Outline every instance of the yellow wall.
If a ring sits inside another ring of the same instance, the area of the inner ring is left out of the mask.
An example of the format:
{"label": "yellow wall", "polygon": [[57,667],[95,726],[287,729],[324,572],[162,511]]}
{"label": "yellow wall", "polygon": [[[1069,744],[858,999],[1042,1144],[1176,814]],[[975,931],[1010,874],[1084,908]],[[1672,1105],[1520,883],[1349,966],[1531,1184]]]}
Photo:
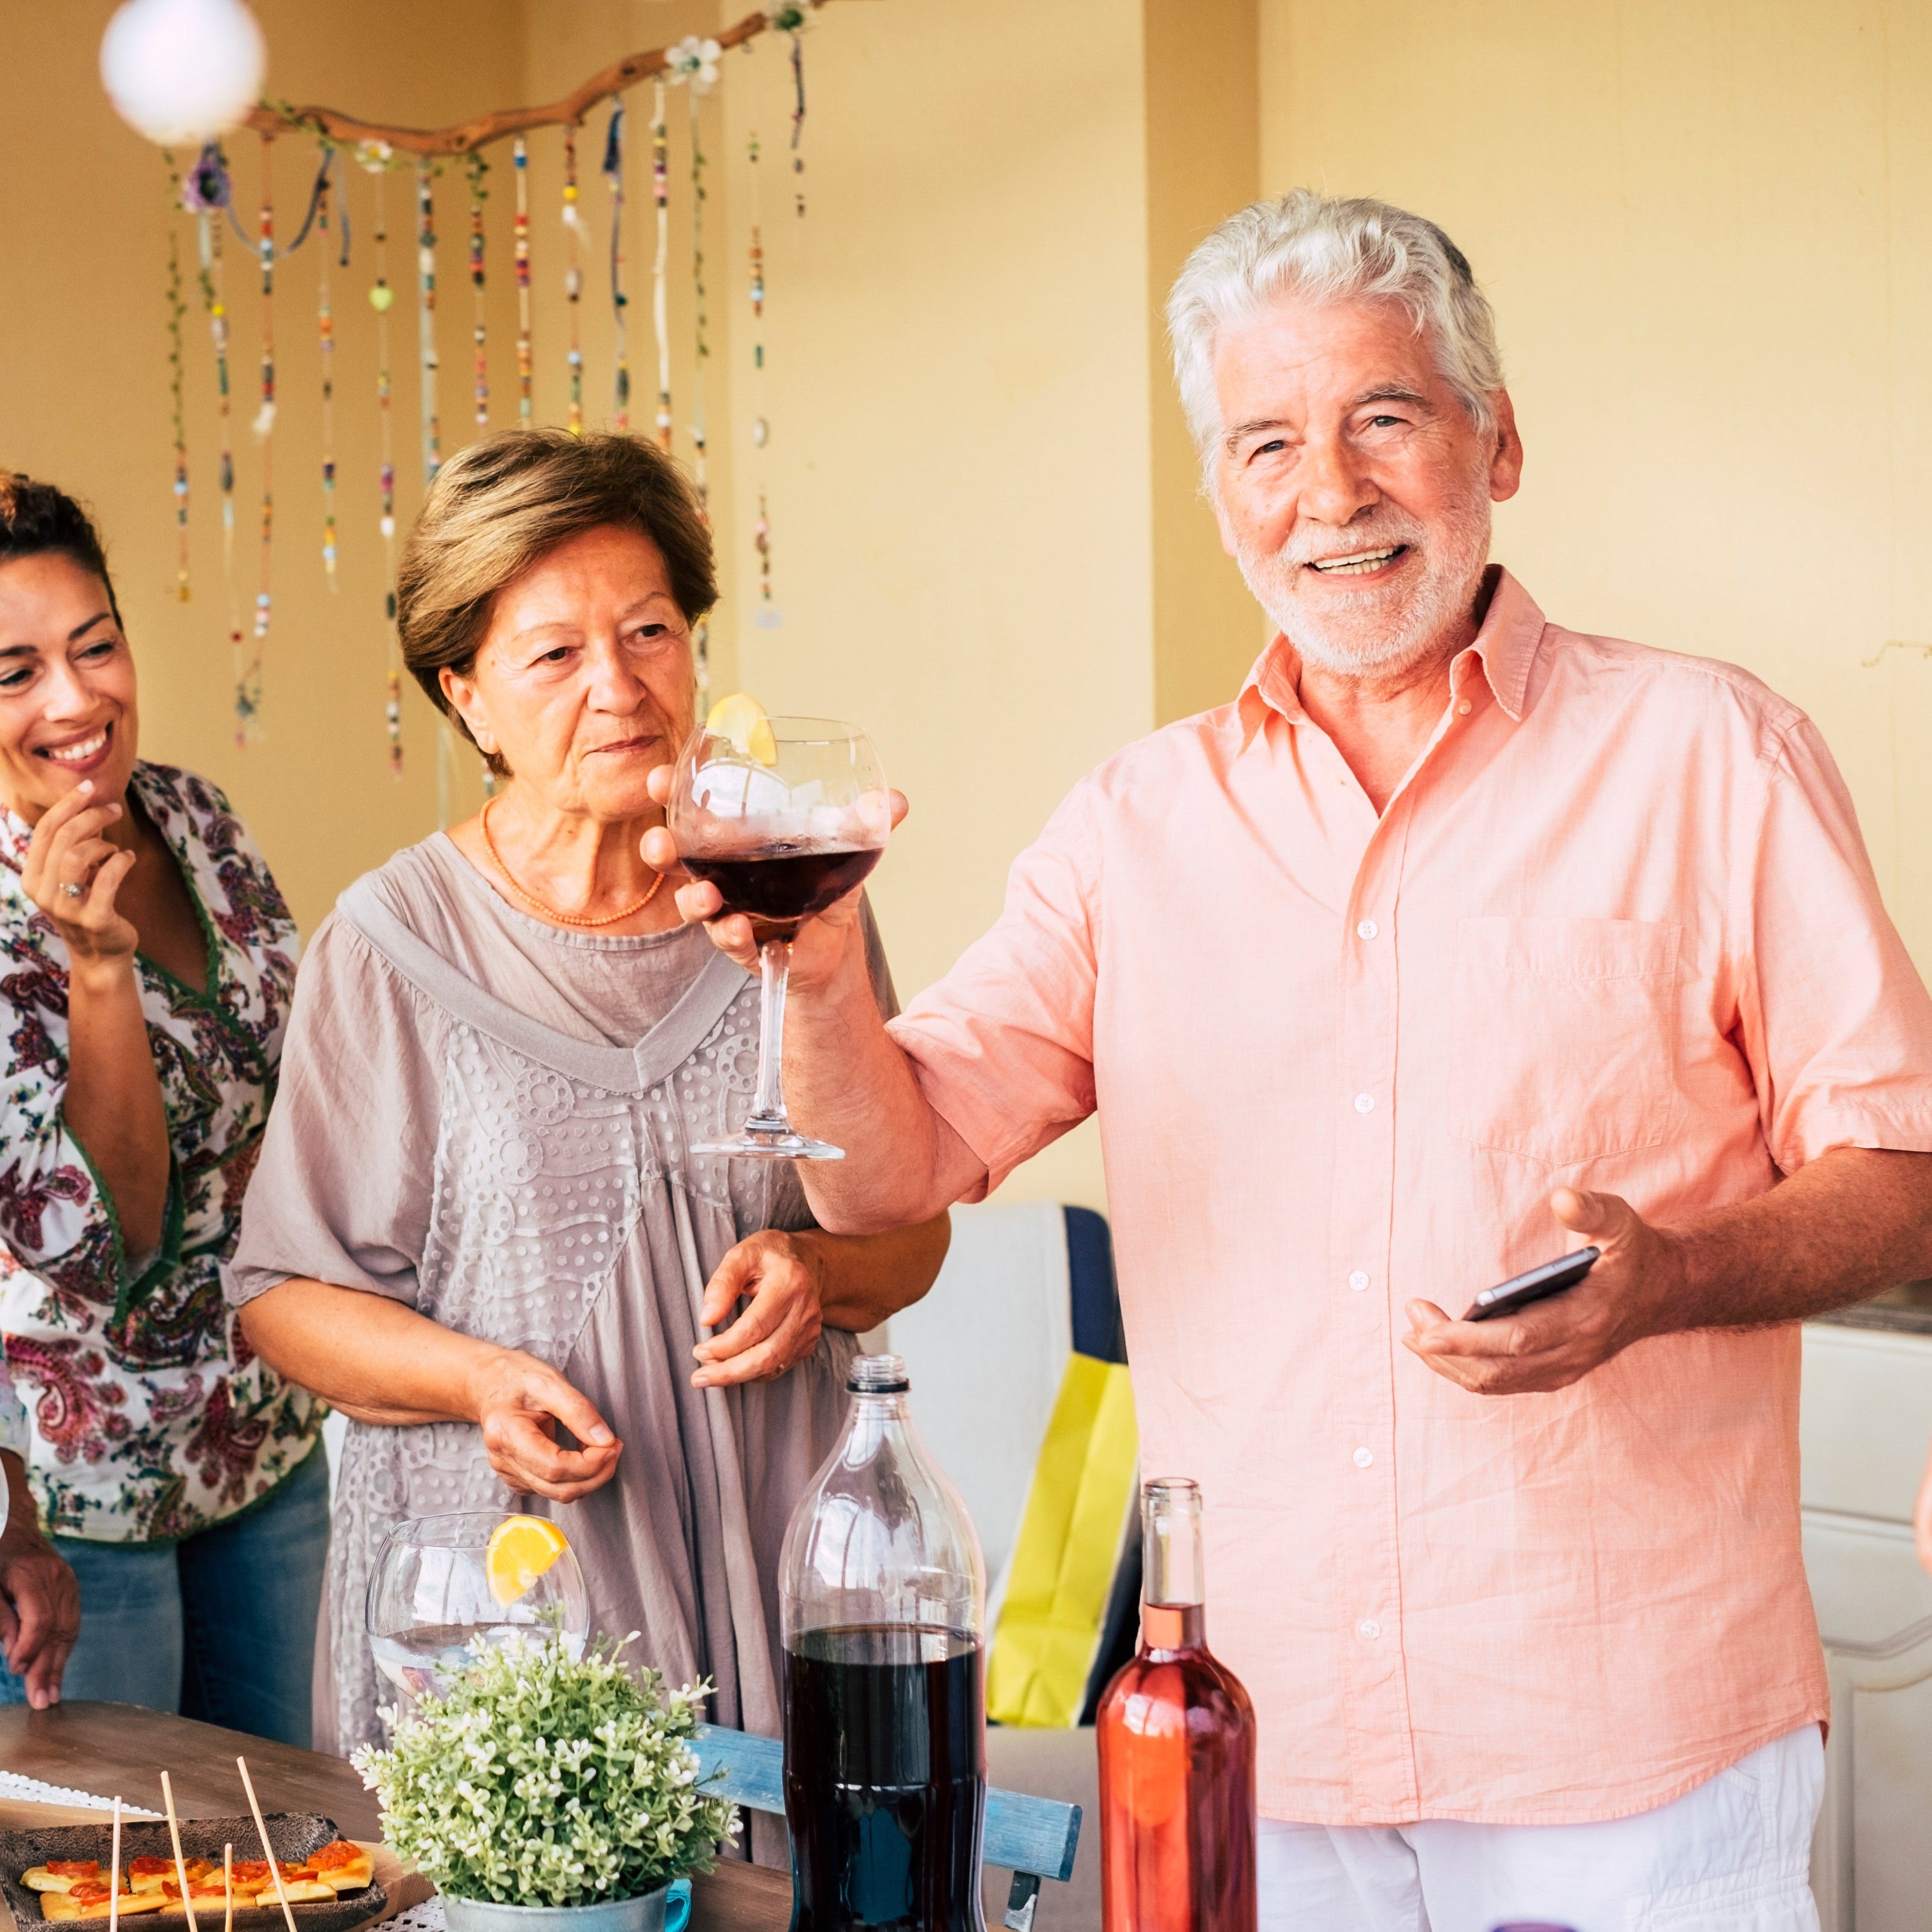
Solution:
{"label": "yellow wall", "polygon": [[1556,621],[1744,664],[1814,716],[1846,772],[1887,898],[1923,970],[1932,967],[1932,661],[1894,650],[1868,669],[1888,639],[1932,640],[1932,373],[1924,348],[1932,304],[1932,13],[1917,0],[1766,0],[1748,8],[1665,0],[1385,0],[1344,12],[1303,0],[1262,0],[1262,171],[1270,192],[1300,183],[1396,199],[1438,218],[1464,247],[1494,302],[1528,460],[1522,497],[1500,512],[1496,548]]}

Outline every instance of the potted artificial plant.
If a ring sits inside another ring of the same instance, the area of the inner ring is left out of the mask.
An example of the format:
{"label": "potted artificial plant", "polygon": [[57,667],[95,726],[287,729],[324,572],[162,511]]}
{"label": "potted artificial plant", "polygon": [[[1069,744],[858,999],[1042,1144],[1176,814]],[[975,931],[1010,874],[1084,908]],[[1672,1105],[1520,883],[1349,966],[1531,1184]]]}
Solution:
{"label": "potted artificial plant", "polygon": [[667,1925],[668,1888],[690,1874],[711,1870],[718,1846],[737,1828],[734,1807],[703,1784],[690,1739],[707,1684],[666,1691],[656,1671],[626,1667],[608,1643],[574,1660],[562,1642],[518,1640],[482,1652],[448,1693],[398,1721],[388,1748],[362,1748],[352,1760],[382,1804],[386,1842],[416,1864],[442,1896],[448,1932],[679,1932],[686,1905],[678,1899]]}

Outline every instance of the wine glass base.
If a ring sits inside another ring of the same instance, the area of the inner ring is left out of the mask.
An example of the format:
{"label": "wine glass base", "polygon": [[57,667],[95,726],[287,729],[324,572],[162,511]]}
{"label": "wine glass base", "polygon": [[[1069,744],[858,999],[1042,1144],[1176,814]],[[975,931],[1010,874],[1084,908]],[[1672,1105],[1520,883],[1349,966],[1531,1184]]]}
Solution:
{"label": "wine glass base", "polygon": [[844,1160],[845,1150],[792,1131],[760,1131],[748,1129],[730,1140],[693,1144],[690,1150],[692,1154],[742,1159],[796,1160],[826,1161]]}

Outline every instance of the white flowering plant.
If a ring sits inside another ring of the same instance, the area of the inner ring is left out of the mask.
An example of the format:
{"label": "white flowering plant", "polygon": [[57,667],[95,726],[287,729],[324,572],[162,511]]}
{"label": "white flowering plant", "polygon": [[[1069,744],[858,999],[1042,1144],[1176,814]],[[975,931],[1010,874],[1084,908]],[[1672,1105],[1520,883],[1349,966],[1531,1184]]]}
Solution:
{"label": "white flowering plant", "polygon": [[602,1642],[579,1660],[560,1641],[518,1638],[482,1652],[442,1698],[425,1700],[418,1713],[398,1721],[389,1748],[362,1748],[352,1760],[383,1806],[385,1839],[448,1896],[505,1904],[564,1906],[643,1896],[690,1874],[711,1870],[718,1846],[737,1830],[735,1808],[703,1782],[691,1739],[708,1683],[666,1691],[659,1672],[620,1662],[620,1646]]}

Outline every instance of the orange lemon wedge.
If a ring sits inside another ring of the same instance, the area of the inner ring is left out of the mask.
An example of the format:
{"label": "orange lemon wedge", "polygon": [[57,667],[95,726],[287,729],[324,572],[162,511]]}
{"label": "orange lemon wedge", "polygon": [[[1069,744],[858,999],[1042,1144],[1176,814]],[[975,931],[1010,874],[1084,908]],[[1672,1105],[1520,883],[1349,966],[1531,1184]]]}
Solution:
{"label": "orange lemon wedge", "polygon": [[528,1515],[507,1516],[492,1532],[485,1550],[485,1570],[492,1593],[500,1604],[508,1606],[528,1592],[568,1546],[562,1532],[549,1520]]}
{"label": "orange lemon wedge", "polygon": [[740,754],[768,768],[776,766],[778,756],[775,736],[769,716],[756,699],[740,692],[724,698],[712,707],[706,720],[706,729],[710,734],[728,739]]}

